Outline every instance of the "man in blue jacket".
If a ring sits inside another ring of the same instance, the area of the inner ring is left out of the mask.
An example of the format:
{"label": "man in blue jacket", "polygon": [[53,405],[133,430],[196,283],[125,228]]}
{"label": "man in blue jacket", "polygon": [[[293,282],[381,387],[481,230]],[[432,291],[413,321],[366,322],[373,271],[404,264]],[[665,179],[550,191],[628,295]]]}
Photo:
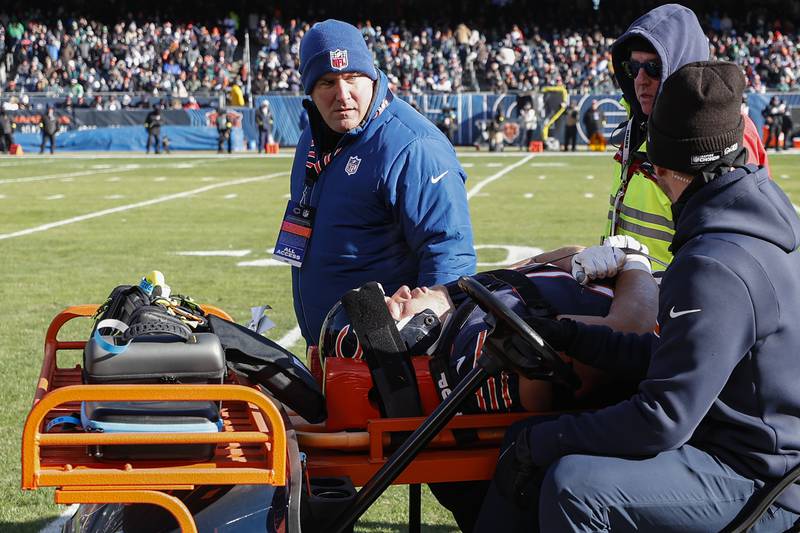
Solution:
{"label": "man in blue jacket", "polygon": [[[685,65],[666,80],[648,123],[648,156],[654,165],[657,183],[671,201],[676,228],[671,247],[674,258],[660,285],[658,335],[626,335],[568,320],[530,319],[531,323],[553,347],[589,365],[641,379],[637,393],[627,401],[590,413],[564,415],[554,420],[530,422],[516,429],[515,442],[500,455],[494,486],[487,497],[477,530],[497,530],[497,516],[512,521],[501,530],[534,530],[537,522],[542,531],[720,531],[735,518],[756,492],[780,479],[800,463],[800,358],[800,331],[796,319],[800,310],[800,224],[792,204],[763,168],[745,164],[748,157],[743,146],[744,119],[738,109],[745,82],[740,67],[726,62],[701,62]],[[790,486],[755,526],[753,531],[784,531],[800,523],[800,485]],[[519,508],[498,495],[504,493],[523,505]]]}
{"label": "man in blue jacket", "polygon": [[276,257],[293,265],[292,274],[295,314],[307,344],[316,346],[322,322],[328,310],[346,291],[372,280],[380,281],[391,293],[402,285],[427,286],[444,283],[475,272],[476,262],[465,187],[465,174],[448,140],[432,123],[390,92],[386,76],[375,68],[373,58],[358,30],[353,26],[333,19],[313,25],[303,38],[300,49],[300,69],[305,92],[312,97],[304,102],[310,121],[299,140],[291,176],[291,197],[275,250]]}

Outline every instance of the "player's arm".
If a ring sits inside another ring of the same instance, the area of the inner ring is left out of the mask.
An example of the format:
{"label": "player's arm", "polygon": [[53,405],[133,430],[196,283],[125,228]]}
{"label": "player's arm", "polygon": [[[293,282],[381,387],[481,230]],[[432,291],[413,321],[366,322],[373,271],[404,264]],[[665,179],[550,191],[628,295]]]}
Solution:
{"label": "player's arm", "polygon": [[656,319],[658,304],[658,287],[652,275],[642,270],[627,270],[617,275],[613,298],[608,315],[603,317],[584,315],[564,315],[564,317],[573,319],[588,324],[605,325],[616,331],[642,334],[653,331],[656,324]]}

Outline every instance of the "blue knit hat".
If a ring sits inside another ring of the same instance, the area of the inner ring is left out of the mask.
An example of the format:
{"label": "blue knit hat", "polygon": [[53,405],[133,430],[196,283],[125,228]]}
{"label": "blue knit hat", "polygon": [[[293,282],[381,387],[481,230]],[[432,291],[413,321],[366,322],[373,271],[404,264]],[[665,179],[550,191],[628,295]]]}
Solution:
{"label": "blue knit hat", "polygon": [[372,54],[368,48],[360,31],[350,24],[332,19],[317,23],[306,33],[301,42],[300,49],[300,69],[302,81],[306,94],[310,94],[317,80],[325,74],[330,73],[358,72],[364,74],[373,80],[377,80],[377,72],[375,68]]}

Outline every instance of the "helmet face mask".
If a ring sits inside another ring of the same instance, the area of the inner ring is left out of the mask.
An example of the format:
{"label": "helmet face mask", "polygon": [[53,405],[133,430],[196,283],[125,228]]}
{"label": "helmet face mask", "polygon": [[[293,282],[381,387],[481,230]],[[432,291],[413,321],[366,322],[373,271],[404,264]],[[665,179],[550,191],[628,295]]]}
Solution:
{"label": "helmet face mask", "polygon": [[[320,337],[319,354],[323,364],[326,357],[342,357],[359,359],[363,358],[363,350],[355,331],[350,324],[350,320],[341,302],[337,302],[331,309],[323,322]],[[429,309],[425,309],[419,313],[397,324],[400,335],[410,355],[424,355],[434,346],[442,331],[441,323],[435,312]]]}
{"label": "helmet face mask", "polygon": [[442,330],[441,324],[435,312],[430,309],[425,309],[412,317],[402,325],[398,324],[400,335],[406,345],[410,355],[420,355],[427,354],[430,349],[438,340]]}

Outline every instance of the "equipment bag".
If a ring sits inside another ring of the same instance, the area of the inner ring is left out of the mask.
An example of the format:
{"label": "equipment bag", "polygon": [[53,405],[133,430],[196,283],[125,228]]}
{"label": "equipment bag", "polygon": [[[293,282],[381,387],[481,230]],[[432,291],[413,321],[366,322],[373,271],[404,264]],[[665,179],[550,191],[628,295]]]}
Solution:
{"label": "equipment bag", "polygon": [[[121,285],[114,288],[104,304],[103,303],[97,311],[98,323],[108,319],[118,320],[126,324],[130,324],[131,315],[139,308],[151,304],[151,298],[147,295],[143,289],[135,285]],[[100,329],[100,335],[111,335],[112,331],[109,329]]]}
{"label": "equipment bag", "polygon": [[[86,432],[124,433],[212,433],[221,431],[223,426],[217,404],[210,401],[179,402],[175,401],[150,401],[148,402],[83,402],[81,406],[81,424]],[[213,442],[200,444],[150,445],[139,444],[121,445],[101,445],[89,447],[89,454],[98,459],[109,460],[207,460],[214,456],[216,446]]]}
{"label": "equipment bag", "polygon": [[212,315],[209,318],[209,327],[218,337],[223,347],[228,364],[232,370],[263,386],[278,400],[297,413],[310,423],[323,422],[327,416],[324,397],[317,382],[304,364],[295,356],[275,342],[240,325]]}
{"label": "equipment bag", "polygon": [[[118,344],[120,337],[94,335],[86,344],[83,360],[84,382],[89,383],[221,383],[225,374],[225,356],[219,338],[214,333],[189,333],[185,340],[178,335],[157,333],[138,335],[125,344]],[[122,351],[116,351],[122,347],[126,348]]]}

